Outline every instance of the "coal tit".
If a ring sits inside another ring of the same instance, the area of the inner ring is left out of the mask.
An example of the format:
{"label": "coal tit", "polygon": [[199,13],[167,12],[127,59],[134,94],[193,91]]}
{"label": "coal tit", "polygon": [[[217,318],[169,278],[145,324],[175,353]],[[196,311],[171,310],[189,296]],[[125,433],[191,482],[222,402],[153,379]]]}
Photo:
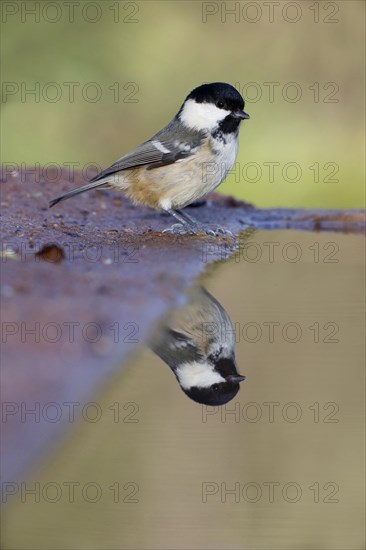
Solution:
{"label": "coal tit", "polygon": [[173,226],[173,232],[181,232],[182,228],[191,233],[202,231],[212,235],[216,233],[205,227],[180,210],[211,192],[223,182],[234,165],[237,157],[239,127],[242,120],[251,118],[244,110],[245,103],[240,93],[232,86],[226,83],[211,83],[201,85],[190,92],[176,116],[159,132],[96,176],[85,185],[68,192],[50,201],[51,207],[64,200],[91,189],[106,187],[120,189],[134,203],[148,206],[171,214],[180,224]]}
{"label": "coal tit", "polygon": [[171,313],[151,337],[150,348],[172,369],[182,389],[188,397],[199,403],[212,406],[223,405],[233,399],[238,392],[240,382],[246,378],[239,374],[236,367],[235,352],[235,334],[232,323],[227,313],[218,301],[202,287],[196,286],[189,291],[187,304]]}

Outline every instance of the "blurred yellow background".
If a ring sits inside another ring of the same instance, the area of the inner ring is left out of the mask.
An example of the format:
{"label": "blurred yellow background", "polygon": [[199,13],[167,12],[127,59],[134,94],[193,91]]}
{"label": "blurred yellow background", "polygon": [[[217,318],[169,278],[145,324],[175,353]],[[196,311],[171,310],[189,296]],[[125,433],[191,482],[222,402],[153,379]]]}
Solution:
{"label": "blurred yellow background", "polygon": [[82,168],[90,162],[105,167],[156,132],[172,118],[191,89],[204,82],[225,81],[234,85],[243,93],[251,120],[242,125],[240,150],[235,174],[231,174],[220,190],[261,206],[356,208],[364,205],[364,2],[228,2],[154,1],[119,2],[106,0],[102,2],[2,2],[2,162],[28,165],[54,163]]}

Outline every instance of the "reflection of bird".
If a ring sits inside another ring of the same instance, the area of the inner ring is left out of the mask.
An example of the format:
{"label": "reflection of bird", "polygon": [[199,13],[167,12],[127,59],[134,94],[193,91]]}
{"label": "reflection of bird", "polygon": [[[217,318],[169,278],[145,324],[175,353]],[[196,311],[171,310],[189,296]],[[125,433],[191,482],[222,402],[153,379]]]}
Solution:
{"label": "reflection of bird", "polygon": [[123,191],[134,203],[148,206],[171,214],[180,224],[193,233],[203,230],[211,234],[212,230],[206,230],[201,225],[179,210],[212,191],[224,180],[236,161],[238,146],[238,132],[241,121],[250,117],[243,111],[244,100],[238,91],[227,83],[213,83],[201,85],[189,94],[178,113],[169,124],[148,140],[121,158],[108,168],[100,173],[85,185],[61,195],[50,202],[50,207],[60,202],[85,191],[103,186],[116,188]]}
{"label": "reflection of bird", "polygon": [[239,383],[246,378],[237,373],[235,358],[235,335],[232,323],[228,315],[221,305],[203,287],[194,287],[188,294],[188,304],[174,311],[151,339],[150,346],[157,355],[171,367],[183,391],[191,398],[199,403],[213,406],[222,405],[233,399],[239,390]]}

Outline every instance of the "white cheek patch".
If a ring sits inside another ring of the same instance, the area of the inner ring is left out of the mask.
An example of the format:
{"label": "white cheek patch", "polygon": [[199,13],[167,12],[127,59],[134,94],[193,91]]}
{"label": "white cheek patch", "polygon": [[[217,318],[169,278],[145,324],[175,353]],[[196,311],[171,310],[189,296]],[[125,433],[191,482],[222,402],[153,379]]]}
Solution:
{"label": "white cheek patch", "polygon": [[220,109],[211,103],[198,103],[190,98],[186,102],[180,115],[180,119],[183,124],[190,129],[203,130],[213,130],[218,124],[218,123],[229,115],[230,111]]}
{"label": "white cheek patch", "polygon": [[189,363],[185,363],[179,366],[176,370],[179,382],[183,389],[187,390],[193,387],[207,388],[216,383],[225,382],[225,379],[209,365],[196,362]]}
{"label": "white cheek patch", "polygon": [[166,154],[171,152],[170,151],[170,150],[165,147],[161,142],[156,140],[152,140],[152,145],[161,152]]}

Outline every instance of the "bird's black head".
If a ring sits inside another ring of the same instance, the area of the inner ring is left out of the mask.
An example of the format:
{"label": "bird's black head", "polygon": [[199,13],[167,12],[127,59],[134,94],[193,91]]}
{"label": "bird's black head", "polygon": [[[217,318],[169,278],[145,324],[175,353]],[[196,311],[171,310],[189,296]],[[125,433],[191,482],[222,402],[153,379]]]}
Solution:
{"label": "bird's black head", "polygon": [[212,406],[220,406],[232,400],[238,392],[240,388],[240,382],[245,381],[245,376],[240,375],[237,371],[234,357],[216,357],[210,356],[207,361],[198,362],[192,361],[181,364],[175,371],[176,376],[180,384],[183,391],[193,400],[199,403]]}
{"label": "bird's black head", "polygon": [[249,115],[243,111],[245,103],[240,93],[229,83],[214,83],[204,84],[192,90],[186,99],[178,115],[182,123],[190,128],[198,130],[216,130],[220,124],[222,132],[228,133],[236,130],[243,119],[250,119]]}
{"label": "bird's black head", "polygon": [[240,389],[240,382],[246,378],[244,377],[238,376],[238,380],[229,380],[222,382],[213,383],[210,387],[192,387],[188,389],[182,388],[186,395],[198,403],[210,406],[220,406],[226,404],[234,398]]}
{"label": "bird's black head", "polygon": [[198,103],[211,103],[215,105],[220,109],[223,109],[234,112],[244,109],[245,102],[240,93],[232,86],[226,83],[208,83],[200,86],[191,91],[185,100],[192,99]]}

